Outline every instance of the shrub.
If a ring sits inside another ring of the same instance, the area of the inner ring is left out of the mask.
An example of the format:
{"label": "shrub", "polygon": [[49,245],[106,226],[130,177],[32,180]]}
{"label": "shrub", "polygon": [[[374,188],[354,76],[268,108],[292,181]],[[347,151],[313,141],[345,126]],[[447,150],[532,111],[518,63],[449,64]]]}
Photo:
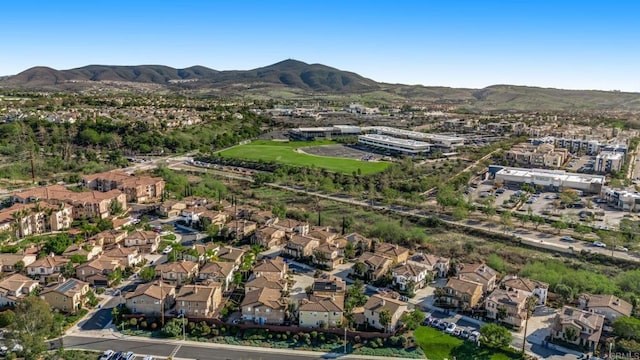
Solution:
{"label": "shrub", "polygon": [[138,322],[139,321],[135,318],[131,318],[129,321],[129,325],[133,327],[137,326]]}
{"label": "shrub", "polygon": [[12,324],[14,322],[15,318],[15,313],[11,310],[7,310],[0,313],[0,327],[5,327]]}

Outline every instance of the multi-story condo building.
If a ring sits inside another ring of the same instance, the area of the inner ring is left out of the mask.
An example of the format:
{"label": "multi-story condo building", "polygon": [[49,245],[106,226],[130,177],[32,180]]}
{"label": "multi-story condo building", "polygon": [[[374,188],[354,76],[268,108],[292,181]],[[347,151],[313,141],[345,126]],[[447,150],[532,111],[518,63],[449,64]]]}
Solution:
{"label": "multi-story condo building", "polygon": [[116,189],[126,193],[126,201],[133,202],[144,203],[160,199],[164,190],[165,183],[162,178],[142,176],[144,177],[133,176],[117,171],[107,172],[87,175],[82,178],[82,184],[89,189],[104,192],[108,192]]}

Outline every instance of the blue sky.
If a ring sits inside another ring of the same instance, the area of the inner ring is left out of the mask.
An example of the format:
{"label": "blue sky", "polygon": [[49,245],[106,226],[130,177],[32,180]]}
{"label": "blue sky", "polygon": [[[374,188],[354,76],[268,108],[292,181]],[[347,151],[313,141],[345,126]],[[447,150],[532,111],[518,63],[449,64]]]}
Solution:
{"label": "blue sky", "polygon": [[119,65],[160,64],[178,67],[201,65],[220,70],[257,68],[290,58],[312,63],[319,63],[355,72],[378,81],[398,83],[480,88],[494,84],[512,84],[577,89],[640,91],[640,1],[594,1],[498,0],[332,1],[211,0],[207,1],[21,1],[5,1],[1,7],[4,33],[0,48],[0,75],[14,74],[30,67],[40,65],[66,69],[92,64],[115,64]]}

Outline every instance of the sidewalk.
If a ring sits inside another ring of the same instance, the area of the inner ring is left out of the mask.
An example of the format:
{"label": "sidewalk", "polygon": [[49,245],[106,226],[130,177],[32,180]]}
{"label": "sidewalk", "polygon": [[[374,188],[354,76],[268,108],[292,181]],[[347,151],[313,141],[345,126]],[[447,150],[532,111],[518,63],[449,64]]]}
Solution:
{"label": "sidewalk", "polygon": [[[167,339],[161,339],[124,335],[117,332],[112,327],[109,329],[90,331],[81,331],[72,335],[73,336],[95,338],[111,338],[115,340],[125,340],[140,341],[152,343],[173,344],[183,346],[190,346],[214,349],[225,349],[244,352],[266,353],[291,355],[293,353],[309,356],[315,356],[320,357],[326,354],[336,354],[331,353],[316,351],[270,348],[234,345],[206,342],[202,342],[189,340]],[[361,359],[390,360],[406,360],[406,358],[346,354],[338,358]]]}

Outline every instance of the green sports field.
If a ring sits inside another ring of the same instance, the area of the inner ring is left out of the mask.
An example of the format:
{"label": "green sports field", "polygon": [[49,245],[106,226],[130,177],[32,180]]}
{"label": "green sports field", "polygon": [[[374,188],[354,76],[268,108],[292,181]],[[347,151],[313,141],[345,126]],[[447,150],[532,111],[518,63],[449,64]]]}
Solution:
{"label": "green sports field", "polygon": [[300,148],[324,145],[331,145],[337,143],[330,141],[296,142],[286,142],[263,140],[258,140],[247,144],[236,146],[232,148],[221,151],[219,154],[224,157],[255,161],[260,160],[268,162],[275,162],[297,166],[313,166],[336,172],[340,172],[349,174],[360,169],[361,174],[370,174],[382,171],[390,165],[386,162],[369,162],[351,159],[316,156],[296,152],[296,149]]}

